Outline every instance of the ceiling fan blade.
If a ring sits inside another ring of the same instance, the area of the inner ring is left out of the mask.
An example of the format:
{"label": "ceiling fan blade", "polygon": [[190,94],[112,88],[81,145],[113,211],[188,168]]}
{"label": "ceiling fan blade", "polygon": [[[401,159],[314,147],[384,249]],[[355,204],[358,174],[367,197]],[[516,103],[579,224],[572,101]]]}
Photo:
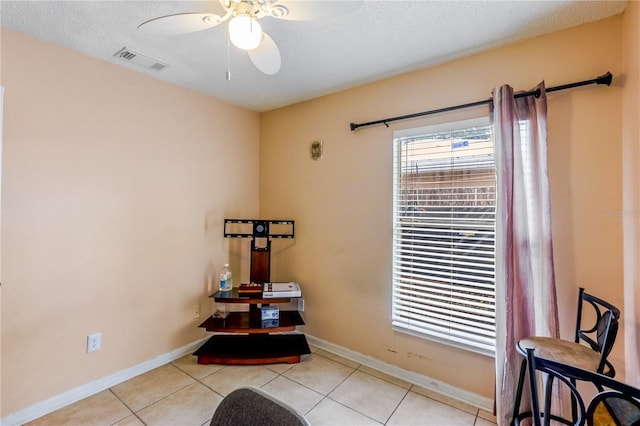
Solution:
{"label": "ceiling fan blade", "polygon": [[255,66],[263,73],[270,75],[276,74],[279,70],[281,66],[281,58],[278,47],[270,36],[263,32],[263,39],[260,45],[255,49],[248,51],[248,55]]}
{"label": "ceiling fan blade", "polygon": [[326,19],[350,13],[356,10],[362,6],[363,1],[350,0],[346,1],[310,1],[288,0],[281,0],[276,2],[273,6],[281,5],[288,9],[288,13],[280,18],[282,19],[300,21]]}
{"label": "ceiling fan blade", "polygon": [[223,21],[219,15],[211,13],[181,13],[152,19],[143,23],[138,26],[138,31],[144,34],[156,36],[163,36],[176,35],[199,31],[213,27]]}

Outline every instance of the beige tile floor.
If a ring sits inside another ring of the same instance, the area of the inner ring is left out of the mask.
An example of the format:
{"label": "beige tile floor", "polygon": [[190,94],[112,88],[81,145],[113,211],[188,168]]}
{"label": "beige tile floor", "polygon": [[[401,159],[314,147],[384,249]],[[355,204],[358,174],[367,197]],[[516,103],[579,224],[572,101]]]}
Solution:
{"label": "beige tile floor", "polygon": [[289,404],[305,416],[312,425],[443,425],[488,426],[495,425],[495,418],[489,413],[463,403],[447,398],[354,362],[314,348],[312,354],[304,357],[299,364],[280,364],[260,366],[240,366],[198,365],[195,357],[189,355],[134,378],[31,422],[28,426],[47,425],[136,425],[199,426],[208,424],[214,411],[225,395],[242,386],[257,386]]}

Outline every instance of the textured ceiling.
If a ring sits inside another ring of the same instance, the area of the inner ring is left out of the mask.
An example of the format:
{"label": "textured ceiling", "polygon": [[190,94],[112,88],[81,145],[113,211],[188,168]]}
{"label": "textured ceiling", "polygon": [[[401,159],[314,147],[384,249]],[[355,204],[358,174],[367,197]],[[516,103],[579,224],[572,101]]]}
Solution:
{"label": "textured ceiling", "polygon": [[[432,65],[494,47],[618,14],[624,10],[626,1],[363,1],[350,13],[329,18],[306,21],[288,21],[265,17],[260,21],[265,32],[269,34],[279,47],[283,66],[276,75],[265,75],[255,68],[244,51],[231,47],[229,54],[231,81],[224,79],[227,68],[227,43],[224,24],[204,31],[172,37],[155,37],[139,34],[136,29],[140,23],[164,15],[188,12],[220,12],[218,1],[15,1],[1,0],[0,5],[1,25],[164,80],[258,111],[265,111]],[[112,56],[124,47],[170,65],[161,71],[147,70]],[[302,0],[280,0],[292,9]],[[331,8],[331,2],[321,2],[324,7]]]}

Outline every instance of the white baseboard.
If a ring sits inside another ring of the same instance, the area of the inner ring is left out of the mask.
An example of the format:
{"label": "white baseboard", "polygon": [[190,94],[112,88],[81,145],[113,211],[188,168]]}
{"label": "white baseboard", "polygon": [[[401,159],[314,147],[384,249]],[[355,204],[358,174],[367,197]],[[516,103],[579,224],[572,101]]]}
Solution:
{"label": "white baseboard", "polygon": [[482,396],[450,385],[427,376],[403,369],[368,356],[334,344],[307,334],[306,335],[308,342],[312,345],[366,366],[440,394],[464,402],[481,409],[491,412],[493,411],[493,400]]}
{"label": "white baseboard", "polygon": [[36,419],[73,403],[119,384],[132,378],[173,361],[195,351],[207,338],[189,344],[167,353],[163,354],[134,366],[60,394],[9,415],[0,419],[0,425],[8,426],[11,425],[20,425]]}

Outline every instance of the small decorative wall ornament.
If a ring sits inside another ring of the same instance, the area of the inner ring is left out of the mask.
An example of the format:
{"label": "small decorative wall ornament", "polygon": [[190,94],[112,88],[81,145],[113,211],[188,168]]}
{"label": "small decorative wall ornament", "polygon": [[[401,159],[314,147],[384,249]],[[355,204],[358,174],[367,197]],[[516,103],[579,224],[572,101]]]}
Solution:
{"label": "small decorative wall ornament", "polygon": [[319,160],[322,158],[323,152],[323,142],[321,141],[313,141],[310,145],[310,155],[313,160]]}

